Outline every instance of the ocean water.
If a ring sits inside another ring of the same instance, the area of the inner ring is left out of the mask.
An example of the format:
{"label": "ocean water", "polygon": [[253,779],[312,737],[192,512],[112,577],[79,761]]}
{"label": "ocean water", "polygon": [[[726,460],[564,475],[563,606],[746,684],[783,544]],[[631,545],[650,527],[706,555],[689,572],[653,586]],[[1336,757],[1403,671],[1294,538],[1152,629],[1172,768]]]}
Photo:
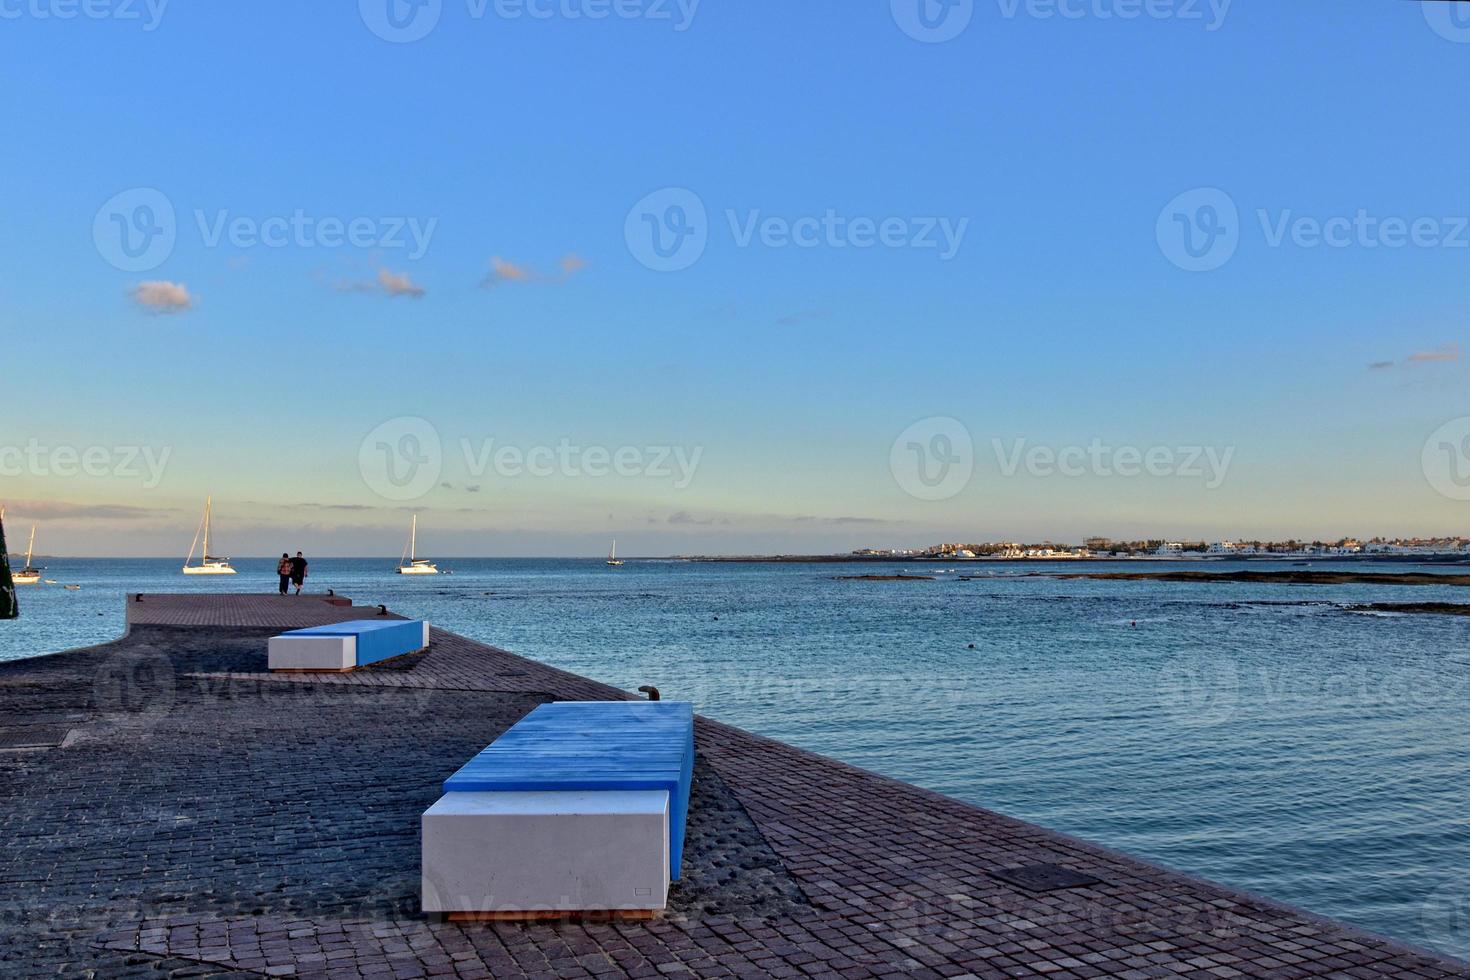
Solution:
{"label": "ocean water", "polygon": [[[599,560],[460,560],[441,563],[456,574],[415,580],[392,574],[393,560],[318,559],[309,584],[429,620],[454,631],[630,690],[649,683],[719,719],[1013,815],[1451,954],[1470,957],[1470,618],[1350,613],[1342,603],[1384,601],[1470,601],[1470,591],[1450,587],[1257,585],[1064,580],[1030,574],[1058,566],[968,564],[931,582],[838,581],[838,575],[874,572],[874,566],[633,562],[614,570]],[[0,660],[111,640],[122,630],[125,591],[273,590],[274,560],[241,560],[232,580],[184,578],[170,560],[53,560],[46,575],[61,584],[21,589],[22,620],[0,626]],[[1429,571],[1434,567],[1353,565],[1348,570]]]}

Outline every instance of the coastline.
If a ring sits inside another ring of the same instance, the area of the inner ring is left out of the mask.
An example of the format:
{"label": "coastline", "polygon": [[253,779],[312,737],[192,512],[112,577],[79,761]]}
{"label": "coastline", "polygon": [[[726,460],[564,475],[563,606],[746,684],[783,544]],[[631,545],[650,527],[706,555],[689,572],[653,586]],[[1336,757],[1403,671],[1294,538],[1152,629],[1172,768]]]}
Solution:
{"label": "coastline", "polygon": [[[27,944],[50,955],[100,924],[89,956],[132,955],[152,963],[181,961],[249,972],[322,973],[335,955],[358,967],[428,972],[442,962],[467,966],[462,975],[602,972],[770,975],[1014,975],[1020,971],[1089,977],[1133,970],[1141,975],[1255,975],[1290,967],[1297,976],[1328,976],[1360,965],[1389,976],[1470,976],[1470,965],[1266,899],[1174,871],[701,717],[697,738],[708,792],[699,811],[718,814],[690,855],[707,870],[703,895],[649,926],[475,927],[428,925],[411,912],[417,866],[404,832],[441,778],[502,725],[544,698],[628,698],[625,692],[437,629],[432,651],[409,669],[302,678],[267,675],[259,669],[261,638],[281,620],[361,615],[362,611],[249,596],[149,597],[128,607],[128,634],[104,646],[0,664],[0,698],[57,703],[58,709],[29,716],[69,727],[65,740],[24,759],[14,776],[31,812],[6,814],[20,830],[4,873],[26,899],[21,932],[6,934],[6,963]],[[157,883],[138,868],[142,901],[102,902],[64,935],[44,932],[70,875],[81,883],[138,850],[167,855],[175,872],[219,883],[205,896],[168,886],[166,902],[148,903]],[[999,882],[993,871],[1048,861],[1102,879],[1096,888],[1035,893]],[[83,800],[174,817],[77,828],[95,838],[73,842],[63,814]],[[150,686],[113,700],[106,679],[120,665],[136,681],[151,663]],[[256,891],[249,858],[265,869],[287,866],[284,894]],[[98,798],[90,772],[112,771],[119,755],[130,760],[114,793]],[[178,832],[177,820],[222,819],[241,814],[212,833]],[[372,813],[346,805],[365,782],[379,794]],[[253,731],[249,752],[228,736]],[[179,772],[179,752],[204,769]],[[302,757],[298,744],[314,745],[321,758]],[[303,806],[321,825],[300,825]]]}
{"label": "coastline", "polygon": [[1202,584],[1223,583],[1312,585],[1332,585],[1365,584],[1370,585],[1459,587],[1470,586],[1470,574],[1443,574],[1286,571],[1261,572],[1239,571],[1219,572],[1173,571],[1128,573],[1118,572],[1036,573],[1063,580],[1132,581],[1153,581]]}
{"label": "coastline", "polygon": [[1070,565],[1080,563],[1185,563],[1198,564],[1249,563],[1253,564],[1380,563],[1459,566],[1470,564],[1470,556],[1446,553],[1427,555],[1370,554],[1317,556],[1311,555],[1133,555],[1129,556],[1091,555],[1084,557],[1051,556],[1043,557],[975,557],[971,558],[907,555],[681,555],[664,558],[627,558],[629,562],[648,561],[671,561],[699,563],[806,564],[930,564],[964,566],[985,565]]}

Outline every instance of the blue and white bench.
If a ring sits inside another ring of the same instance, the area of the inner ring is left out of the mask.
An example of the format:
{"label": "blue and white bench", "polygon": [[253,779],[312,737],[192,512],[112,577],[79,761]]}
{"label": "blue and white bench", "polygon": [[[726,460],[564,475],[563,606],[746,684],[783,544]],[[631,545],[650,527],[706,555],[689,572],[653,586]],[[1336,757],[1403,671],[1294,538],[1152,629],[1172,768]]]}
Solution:
{"label": "blue and white bench", "polygon": [[666,906],[669,881],[679,879],[694,761],[693,708],[689,702],[560,702],[539,706],[442,784],[445,795],[422,816],[423,909],[427,913],[458,918],[521,918],[572,913],[605,912],[633,916],[650,915]]}
{"label": "blue and white bench", "polygon": [[293,631],[271,638],[268,644],[268,666],[271,671],[346,671],[427,649],[429,645],[429,623],[417,620],[359,620]]}

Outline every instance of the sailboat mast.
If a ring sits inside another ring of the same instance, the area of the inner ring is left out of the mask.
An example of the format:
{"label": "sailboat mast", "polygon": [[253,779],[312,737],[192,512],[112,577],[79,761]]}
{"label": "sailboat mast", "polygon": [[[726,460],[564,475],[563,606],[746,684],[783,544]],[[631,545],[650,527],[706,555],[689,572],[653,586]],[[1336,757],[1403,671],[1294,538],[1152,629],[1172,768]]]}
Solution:
{"label": "sailboat mast", "polygon": [[27,552],[25,568],[29,569],[32,565],[33,550],[36,528],[34,524],[31,529]]}
{"label": "sailboat mast", "polygon": [[212,496],[207,498],[204,522],[204,549],[202,562],[207,563],[210,554],[209,549],[210,523],[212,507]]}
{"label": "sailboat mast", "polygon": [[412,521],[411,532],[410,555],[410,565],[416,560],[416,528],[417,518],[415,513]]}

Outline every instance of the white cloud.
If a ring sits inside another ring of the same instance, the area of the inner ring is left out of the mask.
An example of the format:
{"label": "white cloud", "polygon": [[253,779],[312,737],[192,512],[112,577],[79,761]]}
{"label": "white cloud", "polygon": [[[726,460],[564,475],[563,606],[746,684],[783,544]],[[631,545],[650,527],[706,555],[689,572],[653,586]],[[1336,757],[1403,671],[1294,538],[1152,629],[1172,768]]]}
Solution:
{"label": "white cloud", "polygon": [[386,268],[380,268],[377,274],[377,280],[379,285],[388,296],[406,296],[416,299],[423,297],[426,292],[424,288],[412,282],[407,273],[401,274],[394,273]]}
{"label": "white cloud", "polygon": [[507,283],[563,282],[569,279],[587,266],[587,261],[575,253],[568,253],[558,260],[559,275],[550,277],[541,275],[533,267],[495,256],[490,259],[490,268],[480,285],[488,289]]}
{"label": "white cloud", "polygon": [[139,284],[131,293],[131,297],[136,304],[151,313],[160,315],[181,313],[190,309],[194,306],[194,300],[185,284],[165,281],[147,281]]}
{"label": "white cloud", "polygon": [[480,284],[484,288],[492,288],[504,283],[527,282],[533,281],[536,277],[534,271],[529,267],[495,256],[490,259],[490,270]]}
{"label": "white cloud", "polygon": [[396,273],[385,267],[379,267],[374,280],[370,280],[342,277],[335,280],[331,285],[333,289],[339,292],[374,294],[381,294],[390,297],[406,296],[415,299],[421,298],[427,293],[425,288],[413,282],[408,273]]}

